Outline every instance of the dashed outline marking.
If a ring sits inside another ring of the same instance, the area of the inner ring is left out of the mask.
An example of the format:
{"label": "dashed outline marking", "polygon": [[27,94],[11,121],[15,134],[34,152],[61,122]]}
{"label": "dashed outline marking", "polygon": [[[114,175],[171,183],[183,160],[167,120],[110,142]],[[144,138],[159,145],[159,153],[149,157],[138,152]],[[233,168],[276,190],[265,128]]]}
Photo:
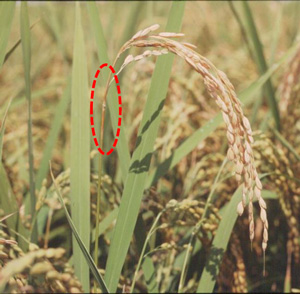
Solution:
{"label": "dashed outline marking", "polygon": [[106,155],[110,155],[114,150],[112,147],[106,154]]}
{"label": "dashed outline marking", "polygon": [[99,145],[98,142],[97,138],[95,136],[94,138],[94,142],[97,147]]}
{"label": "dashed outline marking", "polygon": [[90,114],[93,115],[93,101],[90,101]]}
{"label": "dashed outline marking", "polygon": [[113,146],[114,147],[116,147],[118,140],[118,139],[117,137],[114,141]]}
{"label": "dashed outline marking", "polygon": [[114,68],[110,65],[109,67],[112,72],[112,73],[116,73],[115,72]]}
{"label": "dashed outline marking", "polygon": [[119,82],[118,77],[117,75],[114,75],[115,81],[118,85]]}
{"label": "dashed outline marking", "polygon": [[105,154],[100,147],[99,149],[98,147],[98,151],[103,155],[105,155]]}
{"label": "dashed outline marking", "polygon": [[[94,125],[93,108],[94,104],[93,103],[94,95],[97,79],[100,73],[100,69],[104,69],[102,68],[109,66],[107,65],[109,64],[105,63],[100,65],[95,74],[95,79],[93,80],[91,93],[90,98],[91,99],[90,104],[90,122],[92,134],[94,138],[93,139],[96,147],[100,154],[105,155],[105,153],[99,146],[98,140],[97,139],[95,130]],[[106,154],[106,155],[110,155],[113,151],[117,144],[119,139],[120,131],[122,120],[122,106],[121,89],[119,83],[118,76],[114,75],[114,78],[116,85],[118,96],[119,110],[118,127],[116,133],[116,137],[114,141],[113,146],[114,148],[111,148]],[[114,68],[110,65],[109,68],[113,74],[115,74],[115,72]]]}
{"label": "dashed outline marking", "polygon": [[118,94],[121,94],[120,87],[121,86],[117,85],[117,90]]}
{"label": "dashed outline marking", "polygon": [[100,72],[99,68],[96,72],[95,77],[97,79]]}

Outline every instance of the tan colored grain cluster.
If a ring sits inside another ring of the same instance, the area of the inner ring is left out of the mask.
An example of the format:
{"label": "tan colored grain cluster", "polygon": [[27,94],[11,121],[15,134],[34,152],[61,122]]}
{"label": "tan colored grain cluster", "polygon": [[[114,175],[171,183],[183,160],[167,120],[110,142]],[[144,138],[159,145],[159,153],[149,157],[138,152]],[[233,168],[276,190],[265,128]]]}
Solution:
{"label": "tan colored grain cluster", "polygon": [[[229,147],[227,157],[235,163],[235,168],[237,181],[243,183],[242,199],[237,208],[238,214],[242,215],[248,200],[249,204],[249,221],[250,239],[252,243],[254,236],[253,199],[255,196],[259,202],[260,210],[260,217],[264,225],[262,248],[265,251],[268,239],[268,222],[266,212],[266,204],[261,195],[262,185],[255,168],[253,154],[251,145],[253,141],[251,126],[247,118],[244,116],[240,101],[237,97],[233,86],[224,73],[216,68],[210,61],[193,50],[196,47],[190,44],[179,42],[173,39],[184,35],[183,34],[173,33],[160,33],[157,35],[149,35],[149,33],[158,29],[158,25],[154,25],[137,33],[127,42],[121,48],[114,63],[114,65],[122,53],[132,47],[153,47],[157,50],[166,50],[182,58],[197,72],[203,77],[205,85],[209,93],[221,110],[223,115],[227,130],[227,136]],[[129,55],[122,66],[122,68],[134,60],[133,56]]]}
{"label": "tan colored grain cluster", "polygon": [[291,60],[287,70],[284,74],[282,81],[279,87],[280,93],[280,102],[279,104],[282,115],[288,112],[288,105],[290,104],[293,97],[293,93],[295,89],[299,83],[300,71],[300,46],[296,53]]}
{"label": "tan colored grain cluster", "polygon": [[167,228],[168,227],[178,226],[185,227],[193,227],[197,226],[201,220],[201,224],[198,236],[200,239],[203,246],[210,244],[211,240],[211,235],[214,236],[218,227],[219,222],[221,218],[216,207],[211,204],[208,208],[208,213],[205,214],[205,219],[203,216],[205,212],[205,203],[197,200],[185,199],[179,202],[173,199],[167,204],[167,208],[166,213],[162,216]]}
{"label": "tan colored grain cluster", "polygon": [[239,239],[236,233],[233,233],[230,240],[228,251],[226,252],[221,265],[221,270],[217,280],[219,288],[217,292],[245,293],[248,293],[246,274],[246,269],[243,257],[242,247]]}
{"label": "tan colored grain cluster", "polygon": [[[0,266],[0,287],[10,293],[45,292],[58,293],[81,293],[83,292],[81,284],[75,276],[72,268],[67,264],[63,258],[65,251],[63,248],[58,248],[40,249],[34,244],[29,244],[29,253],[24,253],[17,243],[13,241],[13,243],[0,244],[0,258],[2,266]],[[7,235],[4,231],[0,230],[0,236],[7,239]],[[29,276],[33,278],[30,281]]]}
{"label": "tan colored grain cluster", "polygon": [[[300,102],[300,46],[298,50],[293,57],[289,64],[287,69],[282,79],[280,86],[280,103],[279,103],[281,112],[280,114],[282,118],[282,132],[286,140],[291,144],[298,154],[300,153],[300,107],[298,106]],[[289,156],[291,159],[291,164],[293,169],[297,170],[296,173],[300,173],[300,165],[297,159],[295,164],[295,159],[293,156]]]}
{"label": "tan colored grain cluster", "polygon": [[295,175],[290,167],[290,163],[280,146],[275,146],[270,139],[270,138],[263,134],[259,134],[253,146],[256,157],[259,163],[260,170],[265,173],[270,173],[269,178],[279,198],[279,202],[286,219],[289,229],[288,237],[292,244],[293,254],[297,263],[300,261],[300,247],[299,242],[300,232],[298,223],[300,204],[299,200],[300,194],[300,190],[299,186],[295,180]]}

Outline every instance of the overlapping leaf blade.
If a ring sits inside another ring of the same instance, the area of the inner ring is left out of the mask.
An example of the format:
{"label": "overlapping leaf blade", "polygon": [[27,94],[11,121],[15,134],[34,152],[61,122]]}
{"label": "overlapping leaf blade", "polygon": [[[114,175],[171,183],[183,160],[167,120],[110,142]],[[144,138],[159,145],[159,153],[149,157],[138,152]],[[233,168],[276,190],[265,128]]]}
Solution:
{"label": "overlapping leaf blade", "polygon": [[[71,194],[71,210],[74,223],[78,231],[79,236],[83,241],[84,245],[89,249],[90,231],[90,168],[89,145],[90,140],[89,123],[88,92],[88,81],[86,57],[85,45],[81,20],[81,16],[80,3],[76,2],[75,25],[72,72],[71,105],[71,172],[70,176]],[[84,291],[89,292],[90,283],[89,280],[89,268],[80,247],[73,236],[73,247],[75,272],[82,284]]]}
{"label": "overlapping leaf blade", "polygon": [[[157,135],[160,120],[160,116],[166,96],[174,56],[170,55],[168,56],[162,56],[158,58],[151,82],[151,84],[141,124],[139,129],[137,142],[135,150],[131,160],[129,172],[125,184],[116,225],[109,253],[107,264],[105,279],[110,290],[116,292],[118,282],[135,226],[142,197],[149,169],[155,139]],[[173,2],[167,26],[166,31],[176,31],[180,30],[184,9],[184,2]]]}

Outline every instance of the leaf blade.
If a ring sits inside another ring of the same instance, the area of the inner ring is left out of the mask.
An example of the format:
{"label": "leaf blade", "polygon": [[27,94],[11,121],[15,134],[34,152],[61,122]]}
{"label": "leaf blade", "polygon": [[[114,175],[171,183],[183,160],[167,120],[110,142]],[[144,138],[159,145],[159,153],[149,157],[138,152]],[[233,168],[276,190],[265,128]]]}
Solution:
{"label": "leaf blade", "polygon": [[[265,59],[262,44],[259,37],[254,20],[252,14],[251,10],[247,1],[243,1],[242,4],[243,9],[247,27],[248,28],[248,32],[253,43],[258,68],[261,75],[265,73],[268,69],[267,63]],[[267,101],[269,106],[270,107],[275,121],[276,127],[279,131],[280,127],[280,117],[277,103],[274,90],[271,79],[266,82],[265,89],[267,97]]]}
{"label": "leaf blade", "polygon": [[[90,134],[89,130],[88,89],[88,81],[87,68],[83,30],[81,22],[81,14],[80,5],[77,1],[75,12],[75,26],[73,56],[71,97],[72,95],[71,116],[71,171],[70,175],[71,199],[71,210],[75,226],[81,239],[83,239],[86,247],[89,248],[90,230],[90,170],[89,147]],[[77,243],[75,236],[72,241],[73,247],[75,272],[82,284],[85,292],[89,292],[90,283],[89,280],[89,268],[82,253],[80,246]]]}
{"label": "leaf blade", "polygon": [[55,180],[51,169],[51,164],[50,167],[50,173],[59,199],[61,204],[62,205],[66,215],[69,224],[72,230],[74,236],[79,246],[83,253],[87,263],[91,271],[98,283],[103,293],[109,293],[109,290],[108,290],[104,280],[98,270],[95,264],[84,243],[81,239],[75,226],[64,203],[63,198],[61,194],[58,186]]}
{"label": "leaf blade", "polygon": [[7,44],[8,42],[10,32],[13,19],[15,7],[15,1],[1,1],[0,4],[0,68],[2,67],[5,57]]}
{"label": "leaf blade", "polygon": [[[48,163],[52,156],[52,152],[55,144],[57,141],[60,132],[62,128],[65,115],[69,106],[70,101],[71,97],[71,79],[69,79],[66,87],[61,99],[58,104],[55,113],[51,127],[44,149],[43,154],[37,174],[36,179],[36,185],[37,189],[41,189],[43,179],[47,178],[48,168]],[[40,235],[42,234],[47,220],[49,209],[48,207],[42,207],[38,213],[37,218],[38,234]]]}
{"label": "leaf blade", "polygon": [[[28,139],[28,150],[29,170],[30,192],[30,213],[34,219],[36,202],[35,191],[34,164],[33,146],[32,125],[32,110],[31,87],[31,79],[30,75],[31,69],[31,34],[30,30],[27,2],[25,1],[21,3],[20,19],[21,33],[21,38],[23,57],[24,68],[25,82],[25,92],[28,103],[28,131],[27,135]],[[33,223],[33,227],[31,229],[31,240],[33,243],[37,243],[37,225]]]}
{"label": "leaf blade", "polygon": [[[172,64],[174,56],[160,56],[157,61],[153,75],[149,92],[138,135],[137,145],[131,160],[131,166],[125,184],[116,225],[109,253],[106,270],[105,279],[110,289],[114,292],[116,291],[119,278],[135,226],[148,172],[155,139],[157,135],[159,124],[160,113],[163,106],[168,87]],[[180,28],[184,10],[184,2],[173,2],[166,30],[169,31],[178,31]]]}
{"label": "leaf blade", "polygon": [[[98,14],[98,10],[96,5],[94,1],[87,2],[88,11],[94,33],[98,51],[98,56],[100,64],[105,63],[110,64],[109,58],[107,52],[107,47],[101,23]],[[120,166],[121,168],[123,181],[125,181],[130,163],[130,154],[126,134],[126,129],[123,123],[119,137],[119,141],[116,147],[117,152],[120,159]],[[111,87],[108,93],[107,99],[107,103],[110,115],[112,127],[113,127],[114,133],[116,133],[118,126],[118,110],[117,91],[115,87]],[[107,80],[110,72],[106,70],[101,71],[103,82]]]}

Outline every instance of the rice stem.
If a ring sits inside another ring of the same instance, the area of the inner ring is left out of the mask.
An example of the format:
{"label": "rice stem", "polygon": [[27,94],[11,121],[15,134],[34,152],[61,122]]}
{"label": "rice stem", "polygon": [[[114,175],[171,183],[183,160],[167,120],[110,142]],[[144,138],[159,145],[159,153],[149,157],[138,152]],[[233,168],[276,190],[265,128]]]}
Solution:
{"label": "rice stem", "polygon": [[158,214],[147,236],[142,249],[138,263],[138,264],[135,271],[131,287],[130,293],[133,293],[135,285],[137,278],[138,272],[141,266],[142,261],[143,261],[147,245],[151,237],[156,231],[155,229],[158,222],[162,214],[164,213],[165,209]]}

